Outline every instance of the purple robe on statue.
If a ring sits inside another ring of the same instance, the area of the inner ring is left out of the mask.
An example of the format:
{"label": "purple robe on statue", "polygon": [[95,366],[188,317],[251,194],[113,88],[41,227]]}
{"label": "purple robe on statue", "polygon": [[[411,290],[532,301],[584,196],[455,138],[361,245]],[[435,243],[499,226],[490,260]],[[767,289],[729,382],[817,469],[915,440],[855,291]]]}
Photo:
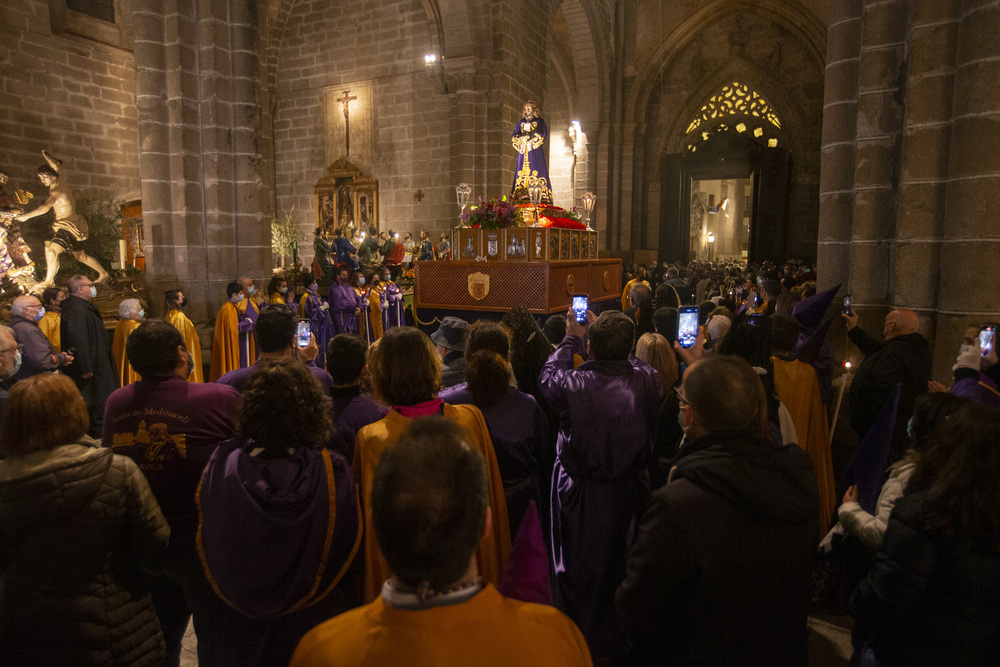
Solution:
{"label": "purple robe on statue", "polygon": [[219,445],[205,468],[200,489],[200,518],[199,547],[206,572],[218,595],[229,604],[221,605],[214,624],[216,657],[219,665],[287,665],[301,637],[317,624],[357,605],[351,567],[361,543],[362,527],[353,475],[348,463],[335,453],[302,445],[286,458],[268,459],[256,455],[252,445],[230,440]]}
{"label": "purple robe on statue", "polygon": [[559,415],[560,425],[551,491],[551,532],[553,565],[556,579],[557,605],[580,627],[595,659],[609,656],[618,639],[618,630],[613,613],[615,588],[625,579],[625,563],[628,541],[649,490],[647,466],[651,455],[656,416],[660,405],[661,386],[655,370],[639,360],[587,361],[574,371],[573,354],[586,356],[586,345],[580,337],[568,334],[546,362],[538,380],[542,395]]}
{"label": "purple robe on statue", "polygon": [[346,333],[359,334],[358,317],[355,311],[362,306],[361,301],[354,287],[348,284],[342,284],[335,282],[330,287],[328,298],[335,334]]}
{"label": "purple robe on statue", "polygon": [[319,353],[316,360],[317,364],[320,368],[325,367],[325,353],[328,341],[334,336],[334,327],[328,309],[322,308],[323,303],[321,298],[317,295],[307,292],[304,306],[303,318],[311,321],[311,331],[319,348]]}
{"label": "purple robe on statue", "polygon": [[[548,421],[535,399],[511,386],[500,400],[492,405],[480,408],[485,418],[493,443],[505,495],[511,534],[517,535],[521,521],[532,500],[540,506],[538,475],[538,461],[542,454],[548,438]],[[472,394],[465,382],[442,390],[439,397],[449,404],[473,404]]]}

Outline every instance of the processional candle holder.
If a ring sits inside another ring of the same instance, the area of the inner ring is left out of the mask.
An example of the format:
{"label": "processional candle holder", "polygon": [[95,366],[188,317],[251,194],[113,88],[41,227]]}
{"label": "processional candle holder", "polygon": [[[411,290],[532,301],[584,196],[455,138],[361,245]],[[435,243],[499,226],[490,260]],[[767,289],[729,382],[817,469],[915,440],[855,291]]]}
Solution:
{"label": "processional candle holder", "polygon": [[590,217],[597,199],[596,195],[588,191],[582,197],[582,201],[585,215],[584,218],[586,225],[587,231],[594,231],[590,224]]}
{"label": "processional candle holder", "polygon": [[464,221],[462,218],[465,209],[468,204],[469,198],[471,194],[472,188],[468,183],[461,183],[455,187],[458,205],[460,208],[460,226]]}
{"label": "processional candle holder", "polygon": [[532,185],[527,188],[529,198],[534,208],[535,220],[534,224],[537,226],[539,224],[538,209],[538,205],[540,204],[542,196],[542,187],[538,185]]}

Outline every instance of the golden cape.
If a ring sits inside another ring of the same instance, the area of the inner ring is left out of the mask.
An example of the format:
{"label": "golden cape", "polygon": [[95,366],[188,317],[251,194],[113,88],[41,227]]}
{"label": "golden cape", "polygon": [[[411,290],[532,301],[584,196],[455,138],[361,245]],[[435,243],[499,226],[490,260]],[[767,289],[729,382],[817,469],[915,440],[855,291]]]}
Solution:
{"label": "golden cape", "polygon": [[[240,336],[238,328],[240,317],[245,311],[248,306],[249,300],[245,299],[238,304],[225,303],[220,309],[216,319],[213,339],[210,375],[210,381],[214,382],[225,373],[240,368]],[[248,364],[253,365],[255,358],[255,340],[252,331],[249,337],[249,349]]]}
{"label": "golden cape", "polygon": [[132,367],[127,358],[126,349],[126,341],[130,334],[141,324],[138,320],[122,319],[117,323],[113,340],[112,351],[118,373],[119,381],[122,387],[141,379]]}
{"label": "golden cape", "polygon": [[181,311],[177,309],[172,309],[164,317],[165,321],[178,329],[185,341],[185,346],[194,360],[195,368],[187,379],[191,382],[204,382],[201,344],[195,328],[190,319]]}

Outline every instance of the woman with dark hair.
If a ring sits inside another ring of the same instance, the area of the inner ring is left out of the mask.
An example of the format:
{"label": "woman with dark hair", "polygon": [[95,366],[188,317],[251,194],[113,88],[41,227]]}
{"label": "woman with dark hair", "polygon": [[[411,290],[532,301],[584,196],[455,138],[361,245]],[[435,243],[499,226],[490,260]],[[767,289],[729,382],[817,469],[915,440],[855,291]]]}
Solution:
{"label": "woman with dark hair", "polygon": [[544,365],[554,348],[539,327],[532,314],[526,308],[518,306],[504,315],[501,322],[510,332],[511,340],[511,350],[510,359],[513,371],[519,390],[532,396],[539,400],[538,377]]}
{"label": "woman with dark hair", "polygon": [[[393,327],[384,333],[377,346],[370,348],[368,366],[373,392],[377,400],[392,407],[386,417],[361,429],[356,438],[353,468],[356,474],[366,518],[371,516],[370,497],[375,470],[382,452],[394,445],[414,418],[438,414],[463,426],[469,434],[468,445],[482,454],[486,462],[490,506],[493,519],[493,531],[484,537],[477,551],[478,570],[485,580],[496,585],[500,583],[500,575],[510,549],[510,533],[503,485],[492,440],[482,412],[473,405],[450,405],[437,396],[441,385],[441,361],[434,344],[426,334],[413,327]],[[380,594],[384,583],[392,574],[381,552],[372,529],[365,531],[364,548],[365,575],[363,585],[363,601],[370,602]]]}
{"label": "woman with dark hair", "polygon": [[854,592],[849,605],[856,620],[852,637],[856,651],[869,652],[883,665],[1000,665],[1000,446],[1000,412],[971,402],[956,409],[923,450],[904,496],[896,501],[874,568]]}
{"label": "woman with dark hair", "polygon": [[500,474],[503,483],[511,534],[516,536],[522,519],[532,500],[541,508],[537,466],[548,436],[548,424],[545,416],[535,399],[511,385],[512,373],[508,360],[510,352],[509,332],[502,324],[487,320],[478,320],[470,329],[466,354],[466,382],[441,391],[441,399],[450,404],[473,404],[482,411],[492,438]]}
{"label": "woman with dark hair", "polygon": [[225,606],[220,605],[214,627],[217,665],[287,665],[299,640],[307,631],[324,620],[356,606],[356,568],[350,568],[361,545],[362,524],[352,470],[344,458],[324,448],[330,437],[332,427],[323,389],[306,365],[291,358],[259,360],[238,412],[237,438],[220,444],[205,467],[197,497],[199,505],[198,548],[207,577]]}
{"label": "woman with dark hair", "polygon": [[165,647],[156,613],[140,567],[151,567],[166,546],[171,532],[143,474],[131,459],[115,454],[87,435],[88,410],[74,383],[65,375],[40,374],[15,383],[6,401],[6,415],[0,435],[0,469],[0,568],[7,577],[0,600],[0,664],[18,665],[163,665]]}

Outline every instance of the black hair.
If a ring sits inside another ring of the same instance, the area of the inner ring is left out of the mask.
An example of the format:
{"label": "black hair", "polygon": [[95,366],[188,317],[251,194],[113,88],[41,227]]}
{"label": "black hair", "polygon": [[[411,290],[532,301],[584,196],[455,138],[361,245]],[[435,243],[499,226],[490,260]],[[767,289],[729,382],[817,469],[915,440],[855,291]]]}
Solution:
{"label": "black hair", "polygon": [[481,455],[466,445],[467,433],[459,424],[435,416],[415,419],[395,444],[382,453],[372,484],[371,501],[373,526],[382,552],[395,576],[407,586],[440,591],[461,580],[482,537],[488,503],[485,463]]}
{"label": "black hair", "polygon": [[49,176],[55,178],[59,177],[59,172],[47,164],[45,164],[38,167],[37,172],[38,175],[42,175]]}
{"label": "black hair", "polygon": [[619,311],[605,311],[588,327],[588,340],[595,359],[600,360],[623,360],[627,359],[634,345],[636,325],[628,316]]}
{"label": "black hair", "polygon": [[239,283],[234,281],[229,283],[226,288],[227,299],[231,298],[236,294],[242,292],[243,288]]}
{"label": "black hair", "polygon": [[268,353],[279,352],[286,349],[291,345],[296,333],[297,319],[291,311],[285,308],[267,308],[260,313],[255,326],[256,341],[262,353]]}
{"label": "black hair", "polygon": [[567,326],[566,316],[562,314],[554,314],[547,318],[542,330],[547,340],[554,345],[559,345],[562,341],[566,334]]}
{"label": "black hair", "polygon": [[338,334],[328,342],[326,353],[326,367],[336,385],[349,385],[359,378],[367,362],[368,345],[360,336],[353,334]]}
{"label": "black hair", "polygon": [[798,343],[800,328],[798,322],[792,317],[788,315],[779,315],[777,314],[771,317],[771,342],[772,350],[777,353],[786,354],[792,352]]}
{"label": "black hair", "polygon": [[183,336],[175,327],[160,319],[146,319],[128,337],[126,343],[126,354],[129,362],[135,371],[144,379],[172,375],[178,364],[177,350],[178,346],[185,347]]}
{"label": "black hair", "polygon": [[295,358],[263,359],[254,365],[254,371],[241,400],[238,415],[237,435],[243,440],[252,440],[256,446],[262,447],[275,457],[285,457],[288,449],[303,446],[319,447],[328,442],[332,428],[331,417],[324,400],[325,391],[307,366]]}

